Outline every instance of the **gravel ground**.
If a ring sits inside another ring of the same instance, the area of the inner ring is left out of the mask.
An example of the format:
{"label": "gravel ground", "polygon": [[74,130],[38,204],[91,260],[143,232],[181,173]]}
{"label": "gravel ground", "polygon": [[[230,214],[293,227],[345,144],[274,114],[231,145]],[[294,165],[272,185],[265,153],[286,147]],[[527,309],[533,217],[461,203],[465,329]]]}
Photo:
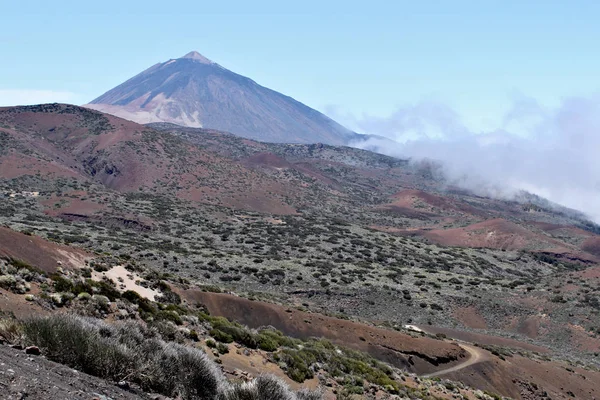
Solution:
{"label": "gravel ground", "polygon": [[89,399],[106,400],[129,399],[127,400],[157,398],[124,390],[109,382],[80,372],[48,360],[41,356],[35,356],[27,354],[22,350],[17,350],[5,345],[0,345],[0,399],[13,400],[19,400],[23,399],[36,400]]}

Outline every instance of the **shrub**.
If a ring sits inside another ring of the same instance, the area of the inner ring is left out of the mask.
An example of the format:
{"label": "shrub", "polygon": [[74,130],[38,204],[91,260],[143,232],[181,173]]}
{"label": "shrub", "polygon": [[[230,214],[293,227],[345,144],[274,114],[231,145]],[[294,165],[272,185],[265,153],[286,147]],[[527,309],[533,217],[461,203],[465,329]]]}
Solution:
{"label": "shrub", "polygon": [[121,296],[122,298],[127,300],[131,302],[132,303],[137,304],[144,299],[137,292],[130,290],[126,290],[128,291],[123,292]]}
{"label": "shrub", "polygon": [[223,343],[232,343],[234,338],[230,335],[218,329],[213,329],[209,331],[210,336],[211,336],[216,340]]}
{"label": "shrub", "polygon": [[[145,340],[145,335],[151,334],[136,323],[111,326],[99,320],[83,318],[70,315],[58,314],[49,317],[35,318],[24,323],[24,331],[27,342],[38,346],[48,358],[93,375],[114,380],[128,379],[139,384],[145,389],[153,390],[169,396],[179,395],[185,399],[213,399],[217,394],[217,388],[223,383],[223,378],[203,352],[172,343],[166,343],[159,339]],[[173,381],[170,384],[164,380]]]}
{"label": "shrub", "polygon": [[265,351],[272,352],[278,349],[279,345],[277,341],[273,338],[267,335],[261,334],[259,334],[257,338],[258,348]]}
{"label": "shrub", "polygon": [[91,299],[92,297],[89,293],[85,292],[82,292],[77,295],[77,299],[83,301],[87,301]]}
{"label": "shrub", "polygon": [[166,284],[164,284],[161,280],[162,285],[159,284],[159,289],[163,290],[162,291],[162,295],[158,296],[156,300],[159,302],[171,304],[179,304],[181,303],[181,299],[179,295],[171,290],[171,288]]}
{"label": "shrub", "polygon": [[[321,396],[317,393],[304,391],[296,394],[290,391],[286,385],[274,377],[262,376],[249,383],[238,385],[231,385],[227,383],[220,369],[200,350],[175,343],[167,343],[158,337],[155,330],[133,321],[108,324],[100,320],[64,314],[57,314],[47,317],[37,317],[23,322],[24,343],[37,345],[48,359],[61,363],[99,377],[116,381],[125,379],[138,385],[143,390],[188,400],[269,400],[273,399],[290,400],[320,400]],[[0,326],[0,334],[5,335],[5,331],[20,333],[19,324],[6,329],[4,321]]]}
{"label": "shrub", "polygon": [[129,353],[126,348],[117,345],[112,339],[101,334],[102,324],[95,325],[92,321],[68,315],[57,315],[52,317],[32,319],[24,323],[24,332],[27,340],[41,348],[49,359],[62,363],[86,373],[105,378],[119,379],[127,375],[128,371],[135,369],[135,354]]}
{"label": "shrub", "polygon": [[0,275],[0,287],[5,289],[8,290],[13,290],[16,288],[17,284],[17,280],[15,276],[11,275]]}
{"label": "shrub", "polygon": [[204,353],[198,350],[175,344],[171,344],[167,346],[167,352],[169,360],[165,369],[172,371],[173,375],[164,375],[169,379],[176,376],[176,393],[184,399],[214,399],[225,384],[224,379],[214,363],[209,360]]}
{"label": "shrub", "polygon": [[9,263],[18,269],[25,269],[38,274],[45,274],[40,269],[31,265],[24,261],[17,259],[11,259],[13,258],[9,259]]}
{"label": "shrub", "polygon": [[386,388],[390,393],[396,393],[399,388],[398,383],[391,378],[392,370],[386,365],[379,362],[366,354],[351,350],[337,347],[327,340],[317,340],[313,339],[303,343],[303,347],[299,349],[288,348],[276,353],[276,357],[286,365],[286,374],[295,381],[300,382],[313,377],[313,368],[318,362],[333,376],[345,376],[352,375]]}
{"label": "shrub", "polygon": [[110,301],[108,297],[103,295],[94,295],[90,298],[96,303],[97,307],[105,311],[108,311],[110,303]]}
{"label": "shrub", "polygon": [[2,319],[0,322],[0,337],[10,343],[15,343],[21,340],[23,334],[22,325],[17,321],[13,319]]}
{"label": "shrub", "polygon": [[222,343],[218,343],[217,346],[217,351],[221,354],[225,354],[229,353],[229,347],[226,345]]}
{"label": "shrub", "polygon": [[318,390],[301,389],[301,390],[297,392],[296,396],[298,400],[321,400],[323,397],[323,393],[319,390]]}
{"label": "shrub", "polygon": [[308,379],[310,379],[314,376],[310,367],[316,360],[308,352],[302,351],[284,350],[281,354],[281,359],[286,365],[286,375],[295,381],[301,383]]}
{"label": "shrub", "polygon": [[59,275],[54,275],[53,274],[52,279],[54,282],[54,290],[57,292],[71,292],[73,289],[74,284],[70,280]]}
{"label": "shrub", "polygon": [[149,327],[161,337],[164,341],[179,342],[183,342],[183,336],[179,330],[170,322],[162,321],[152,321],[148,323],[148,327]]}
{"label": "shrub", "polygon": [[122,298],[129,301],[134,304],[138,304],[140,316],[143,320],[148,321],[153,320],[158,317],[158,310],[154,304],[149,300],[140,296],[137,292],[131,290],[127,290],[122,294]]}
{"label": "shrub", "polygon": [[[247,347],[254,349],[258,347],[257,341],[255,335],[247,329],[237,323],[231,322],[224,318],[212,318],[211,322],[213,329],[211,332],[215,331],[214,333],[218,336],[227,340],[221,340],[210,333],[216,339],[225,343],[229,343],[232,341],[242,344]],[[227,341],[230,336],[231,341]]]}
{"label": "shrub", "polygon": [[275,377],[271,376],[262,375],[250,382],[233,385],[218,399],[221,400],[253,400],[266,399],[289,400],[296,400],[297,398],[282,381]]}
{"label": "shrub", "polygon": [[121,298],[121,293],[113,286],[112,282],[110,283],[106,281],[94,281],[89,279],[85,282],[92,287],[93,292],[107,297],[112,301]]}
{"label": "shrub", "polygon": [[182,325],[183,321],[179,314],[177,312],[168,310],[160,310],[156,315],[157,319],[162,320],[169,321],[174,323],[177,325]]}
{"label": "shrub", "polygon": [[256,335],[256,339],[258,347],[263,350],[268,351],[274,351],[283,346],[288,347],[294,347],[297,341],[288,337],[284,336],[283,333],[277,330],[269,329],[263,329]]}

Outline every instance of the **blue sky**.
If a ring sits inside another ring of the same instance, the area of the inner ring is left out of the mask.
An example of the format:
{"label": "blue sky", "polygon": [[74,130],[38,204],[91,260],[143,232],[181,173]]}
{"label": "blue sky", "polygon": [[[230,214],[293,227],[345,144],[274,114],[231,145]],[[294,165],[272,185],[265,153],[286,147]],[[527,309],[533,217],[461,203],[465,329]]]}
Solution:
{"label": "blue sky", "polygon": [[44,101],[66,101],[80,104],[85,103],[153,64],[196,50],[227,68],[252,78],[259,83],[289,95],[311,106],[340,116],[345,114],[387,116],[397,108],[427,99],[444,102],[456,110],[472,129],[491,129],[498,125],[515,96],[530,96],[547,105],[556,105],[563,96],[590,94],[599,88],[600,57],[598,52],[600,1],[491,1],[377,1],[222,1],[217,2],[191,1],[35,1],[3,1],[0,29],[0,105]]}
{"label": "blue sky", "polygon": [[586,212],[600,223],[600,160],[596,153],[600,143],[600,56],[598,52],[600,2],[584,0],[518,0],[325,1],[305,0],[297,2],[254,0],[185,1],[123,0],[88,1],[4,0],[0,9],[0,106],[57,101],[84,104],[150,66],[195,50],[221,65],[316,108],[356,131],[384,135],[401,143],[395,147],[386,142],[379,151],[403,157],[432,158],[441,161],[449,178],[469,188],[509,196],[516,190],[525,189]]}

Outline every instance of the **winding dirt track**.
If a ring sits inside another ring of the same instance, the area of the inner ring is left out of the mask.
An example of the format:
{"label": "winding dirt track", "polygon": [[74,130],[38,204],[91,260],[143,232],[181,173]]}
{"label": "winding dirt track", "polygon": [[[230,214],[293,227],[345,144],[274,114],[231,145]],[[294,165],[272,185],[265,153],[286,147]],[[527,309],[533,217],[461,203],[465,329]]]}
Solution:
{"label": "winding dirt track", "polygon": [[467,344],[462,343],[458,343],[459,346],[469,353],[469,357],[466,361],[462,363],[446,369],[432,373],[424,375],[423,376],[428,378],[442,375],[458,371],[468,367],[475,364],[485,361],[489,359],[488,355],[478,348]]}
{"label": "winding dirt track", "polygon": [[250,300],[228,294],[204,292],[194,289],[185,290],[173,288],[188,304],[201,304],[207,308],[211,315],[227,317],[252,328],[259,328],[263,326],[272,326],[290,336],[298,338],[324,337],[337,344],[367,353],[377,359],[418,374],[430,373],[440,369],[458,364],[467,357],[468,353],[457,344],[426,337],[414,337],[406,333],[371,326],[354,321],[339,319],[316,313],[311,313],[270,303]]}

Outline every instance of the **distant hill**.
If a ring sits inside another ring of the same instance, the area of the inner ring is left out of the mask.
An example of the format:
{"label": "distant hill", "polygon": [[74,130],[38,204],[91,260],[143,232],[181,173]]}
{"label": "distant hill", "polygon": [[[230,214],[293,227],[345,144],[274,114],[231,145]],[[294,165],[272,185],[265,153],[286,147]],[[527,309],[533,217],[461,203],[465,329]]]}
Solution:
{"label": "distant hill", "polygon": [[287,96],[262,86],[248,78],[237,74],[213,62],[196,52],[191,52],[183,57],[157,64],[93,100],[87,107],[112,114],[139,123],[168,122],[187,127],[214,129],[229,132],[243,137],[270,142],[301,143],[323,143],[337,145],[347,144],[361,136],[345,128],[323,114]]}
{"label": "distant hill", "polygon": [[[320,144],[282,144],[258,142],[215,130],[182,127],[166,123],[142,125],[85,108],[62,104],[0,108],[0,179],[10,180],[14,191],[47,191],[74,181],[102,186],[111,191],[169,196],[191,202],[279,215],[329,211],[328,215],[340,215],[375,229],[400,235],[419,236],[444,245],[544,251],[570,261],[593,262],[599,253],[595,233],[599,229],[579,214],[530,195],[515,202],[478,196],[470,192],[449,187],[433,175],[429,166],[349,147]],[[80,214],[105,208],[105,204],[88,204],[89,200],[75,203],[72,210],[60,207],[62,213]]]}

